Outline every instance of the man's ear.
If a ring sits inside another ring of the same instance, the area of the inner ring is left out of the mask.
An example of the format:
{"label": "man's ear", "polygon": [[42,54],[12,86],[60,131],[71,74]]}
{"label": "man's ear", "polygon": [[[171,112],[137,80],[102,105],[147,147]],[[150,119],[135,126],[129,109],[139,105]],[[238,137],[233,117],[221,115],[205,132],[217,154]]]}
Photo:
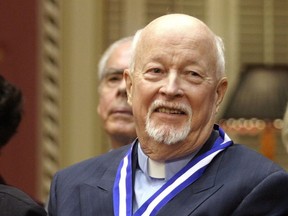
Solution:
{"label": "man's ear", "polygon": [[217,97],[216,100],[216,114],[219,110],[220,105],[223,100],[225,94],[228,87],[228,82],[226,77],[225,77],[221,79],[218,84],[216,91],[217,95],[215,96]]}
{"label": "man's ear", "polygon": [[132,79],[129,69],[125,69],[124,72],[124,79],[126,84],[127,100],[129,105],[131,106],[132,104],[131,98],[132,90]]}

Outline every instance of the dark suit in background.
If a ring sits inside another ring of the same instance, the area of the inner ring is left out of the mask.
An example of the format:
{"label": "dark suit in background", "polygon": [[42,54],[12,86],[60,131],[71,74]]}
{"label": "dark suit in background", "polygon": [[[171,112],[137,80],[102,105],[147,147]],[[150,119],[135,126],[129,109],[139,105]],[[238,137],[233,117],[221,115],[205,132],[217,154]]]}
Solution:
{"label": "dark suit in background", "polygon": [[3,216],[43,216],[47,215],[44,209],[41,207],[33,200],[26,194],[18,189],[17,188],[2,184],[0,184],[0,215]]}
{"label": "dark suit in background", "polygon": [[[0,155],[4,146],[8,144],[13,135],[17,132],[18,126],[22,118],[22,94],[21,90],[9,82],[0,74]],[[43,216],[47,215],[44,209],[34,201],[26,194],[18,189],[14,187],[6,185],[5,180],[0,176],[0,216]]]}

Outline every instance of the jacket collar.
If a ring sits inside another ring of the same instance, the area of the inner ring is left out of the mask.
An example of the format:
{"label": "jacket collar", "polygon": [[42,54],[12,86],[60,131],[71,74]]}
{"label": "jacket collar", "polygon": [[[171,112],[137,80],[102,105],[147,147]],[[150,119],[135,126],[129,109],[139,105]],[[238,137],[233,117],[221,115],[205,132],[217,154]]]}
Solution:
{"label": "jacket collar", "polygon": [[[200,179],[189,186],[179,194],[159,211],[158,215],[171,215],[171,212],[175,211],[175,202],[180,203],[187,203],[186,208],[177,208],[176,207],[177,211],[176,215],[189,215],[207,199],[219,190],[223,186],[218,184],[215,188],[215,181],[220,164],[221,160],[217,158],[210,167],[209,166],[203,175]],[[97,202],[100,202],[103,207],[103,211],[108,208],[113,212],[113,189],[115,177],[117,172],[118,166],[123,157],[124,157],[131,146],[132,145],[128,145],[116,151],[107,168],[98,182],[97,179],[91,178],[87,179],[84,184],[80,186],[80,194],[85,194],[85,197],[96,198],[93,194],[98,193],[97,197],[98,197]],[[197,154],[196,157],[201,154],[209,150],[212,146],[216,138],[219,136],[217,132],[213,131],[211,135],[207,141]],[[138,166],[137,147],[138,140],[136,139],[133,143],[133,155],[132,159],[133,169],[133,189],[134,187],[135,171]],[[89,209],[85,209],[84,212],[90,213]],[[100,201],[98,198],[102,197]],[[85,203],[83,199],[83,205]],[[111,154],[112,152],[108,153]]]}

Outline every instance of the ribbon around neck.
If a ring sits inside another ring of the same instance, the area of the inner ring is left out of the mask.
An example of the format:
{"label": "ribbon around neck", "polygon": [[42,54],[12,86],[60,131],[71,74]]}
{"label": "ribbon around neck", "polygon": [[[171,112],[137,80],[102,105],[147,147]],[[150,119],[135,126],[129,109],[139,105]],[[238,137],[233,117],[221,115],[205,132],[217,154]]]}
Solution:
{"label": "ribbon around neck", "polygon": [[[146,215],[152,216],[156,215],[158,211],[174,197],[184,189],[191,184],[201,177],[206,168],[216,155],[234,143],[228,136],[218,125],[214,125],[214,130],[217,130],[219,133],[219,137],[215,141],[211,149],[204,153],[193,159],[177,173],[171,178],[157,191],[147,200],[143,204],[134,214],[134,216],[139,216]],[[122,160],[119,165],[114,183],[113,194],[114,216],[133,216],[133,209],[132,166],[132,154],[133,146],[129,150],[126,155]]]}

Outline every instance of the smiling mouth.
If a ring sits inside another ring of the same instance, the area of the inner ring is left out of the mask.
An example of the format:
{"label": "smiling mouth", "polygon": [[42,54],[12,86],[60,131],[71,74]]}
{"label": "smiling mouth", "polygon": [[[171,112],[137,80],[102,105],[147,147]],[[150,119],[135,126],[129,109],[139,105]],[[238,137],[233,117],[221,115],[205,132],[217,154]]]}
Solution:
{"label": "smiling mouth", "polygon": [[187,114],[183,111],[178,109],[173,109],[164,107],[160,107],[160,108],[155,109],[155,112],[170,114],[184,115]]}

